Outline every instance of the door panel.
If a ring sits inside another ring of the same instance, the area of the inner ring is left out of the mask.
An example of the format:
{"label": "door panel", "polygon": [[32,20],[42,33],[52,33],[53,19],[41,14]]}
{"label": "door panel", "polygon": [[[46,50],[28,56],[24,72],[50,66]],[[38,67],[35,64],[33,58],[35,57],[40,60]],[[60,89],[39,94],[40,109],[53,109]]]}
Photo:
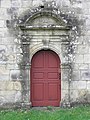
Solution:
{"label": "door panel", "polygon": [[43,94],[44,90],[44,87],[42,83],[35,83],[34,85],[33,83],[33,88],[32,88],[34,93],[33,98],[34,101],[42,101],[44,98]]}
{"label": "door panel", "polygon": [[56,100],[58,100],[58,84],[56,83],[52,83],[48,84],[48,97],[49,101]]}
{"label": "door panel", "polygon": [[34,72],[33,74],[33,78],[38,80],[39,79],[43,79],[44,75],[44,73],[42,72]]}
{"label": "door panel", "polygon": [[52,51],[48,50],[49,51],[44,51],[44,50],[42,51],[38,51],[40,52],[36,53],[32,59],[31,74],[31,98],[32,106],[59,106],[60,102],[61,94],[60,94],[61,92],[60,85],[59,72],[57,71],[60,71],[60,61],[58,55]]}
{"label": "door panel", "polygon": [[48,72],[48,79],[52,79],[50,80],[57,78],[58,80],[58,73],[56,72]]}
{"label": "door panel", "polygon": [[44,66],[44,54],[41,54],[37,53],[36,56],[34,56],[33,68],[43,68]]}
{"label": "door panel", "polygon": [[57,68],[58,67],[58,63],[55,53],[54,55],[52,51],[50,51],[48,55],[48,61],[47,65],[48,63],[48,68]]}

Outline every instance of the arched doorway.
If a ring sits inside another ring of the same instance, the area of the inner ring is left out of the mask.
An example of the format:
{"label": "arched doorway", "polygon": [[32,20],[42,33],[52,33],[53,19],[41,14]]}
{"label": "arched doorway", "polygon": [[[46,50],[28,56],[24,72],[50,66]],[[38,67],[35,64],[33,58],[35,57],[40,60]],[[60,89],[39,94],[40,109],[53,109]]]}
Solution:
{"label": "arched doorway", "polygon": [[58,106],[60,105],[61,95],[61,81],[60,64],[60,60],[57,54],[54,52],[50,50],[40,50],[42,51],[38,51],[33,57],[31,63],[31,98],[32,106]]}

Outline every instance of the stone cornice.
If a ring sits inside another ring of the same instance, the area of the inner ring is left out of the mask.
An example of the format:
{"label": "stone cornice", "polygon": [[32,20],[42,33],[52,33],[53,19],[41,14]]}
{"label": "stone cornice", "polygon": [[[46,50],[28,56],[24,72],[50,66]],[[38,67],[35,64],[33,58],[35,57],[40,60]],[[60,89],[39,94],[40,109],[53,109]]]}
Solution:
{"label": "stone cornice", "polygon": [[48,30],[70,30],[71,28],[71,26],[61,26],[57,25],[55,26],[49,25],[51,26],[33,26],[22,24],[17,25],[22,29],[20,30],[41,30],[39,29],[43,30],[41,29]]}

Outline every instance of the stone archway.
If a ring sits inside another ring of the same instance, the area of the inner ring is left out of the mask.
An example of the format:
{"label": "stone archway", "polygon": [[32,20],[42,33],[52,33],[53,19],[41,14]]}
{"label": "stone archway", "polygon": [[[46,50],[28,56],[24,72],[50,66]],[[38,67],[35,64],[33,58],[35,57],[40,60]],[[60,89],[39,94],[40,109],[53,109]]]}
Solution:
{"label": "stone archway", "polygon": [[[30,75],[30,70],[31,60],[34,54],[38,51],[43,49],[46,50],[52,50],[58,54],[59,58],[61,58],[61,87],[62,85],[61,92],[61,103],[66,102],[68,105],[69,101],[69,87],[68,89],[69,83],[69,76],[68,78],[69,73],[68,70],[69,72],[68,55],[66,59],[66,57],[64,57],[65,51],[64,51],[67,46],[68,48],[69,42],[69,33],[70,29],[66,23],[63,20],[59,15],[58,17],[58,11],[54,9],[52,11],[46,8],[42,9],[40,10],[42,11],[37,10],[36,13],[32,13],[32,15],[28,16],[28,18],[24,20],[24,21],[19,24],[19,26],[22,32],[21,42],[23,51],[23,57],[21,66],[23,67],[24,71],[28,72],[27,73],[27,78],[28,78],[27,82],[26,87],[28,91],[28,95],[27,98],[29,103],[31,102],[30,97],[30,88],[29,84],[31,84]],[[65,82],[66,86],[66,90],[63,85]],[[67,77],[64,76],[67,75]]]}

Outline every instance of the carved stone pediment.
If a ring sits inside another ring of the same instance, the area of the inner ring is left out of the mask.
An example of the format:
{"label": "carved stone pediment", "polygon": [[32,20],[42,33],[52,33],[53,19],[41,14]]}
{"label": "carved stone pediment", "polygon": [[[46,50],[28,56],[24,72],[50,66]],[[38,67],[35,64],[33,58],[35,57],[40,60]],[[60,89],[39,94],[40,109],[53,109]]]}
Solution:
{"label": "carved stone pediment", "polygon": [[66,24],[61,21],[55,20],[57,19],[50,17],[52,16],[40,16],[38,17],[33,19],[26,22],[27,25],[36,26],[50,26],[48,25],[55,26],[57,25],[62,26]]}
{"label": "carved stone pediment", "polygon": [[50,31],[50,29],[54,30],[52,29],[56,30],[54,29],[65,30],[70,30],[71,26],[68,25],[66,20],[62,19],[64,18],[60,16],[60,11],[56,9],[52,8],[53,9],[47,8],[42,8],[44,9],[37,8],[39,9],[36,9],[32,12],[28,14],[27,15],[27,16],[22,17],[20,21],[19,19],[18,26],[23,30],[28,30],[35,29],[33,30],[40,29],[38,30],[43,29],[47,29],[45,30],[49,29]]}

